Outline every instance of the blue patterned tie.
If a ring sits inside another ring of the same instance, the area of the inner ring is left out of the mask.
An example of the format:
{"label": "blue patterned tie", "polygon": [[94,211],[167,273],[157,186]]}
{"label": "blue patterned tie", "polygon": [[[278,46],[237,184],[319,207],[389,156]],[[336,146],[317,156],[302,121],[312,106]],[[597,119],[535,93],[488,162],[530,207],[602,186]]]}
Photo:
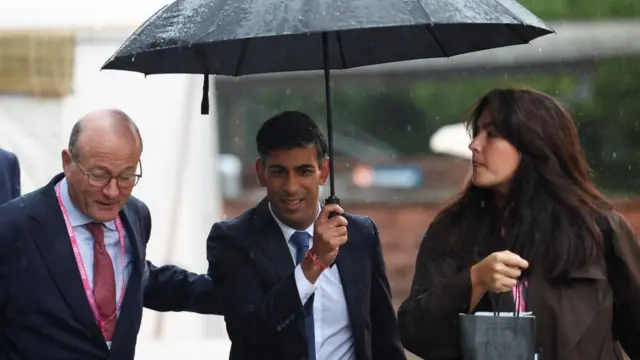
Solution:
{"label": "blue patterned tie", "polygon": [[[314,328],[313,305],[314,295],[312,295],[304,305],[305,312],[304,325],[307,337],[308,353],[308,360],[316,360],[315,351],[315,337]],[[291,236],[290,241],[296,248],[296,265],[302,261],[308,249],[309,249],[310,235],[303,231],[297,231]]]}

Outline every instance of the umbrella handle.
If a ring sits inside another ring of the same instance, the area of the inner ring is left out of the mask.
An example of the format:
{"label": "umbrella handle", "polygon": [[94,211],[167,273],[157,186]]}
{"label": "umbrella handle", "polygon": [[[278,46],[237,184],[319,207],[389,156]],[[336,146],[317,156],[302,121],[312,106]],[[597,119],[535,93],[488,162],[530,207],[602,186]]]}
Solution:
{"label": "umbrella handle", "polygon": [[[340,200],[338,197],[334,196],[328,196],[325,201],[325,205],[332,204],[340,204]],[[334,212],[330,212],[328,216],[330,218],[334,217],[338,215],[338,213]]]}
{"label": "umbrella handle", "polygon": [[[340,204],[340,200],[338,197],[334,196],[330,196],[325,199],[325,205],[332,204]],[[328,218],[331,218],[339,215],[339,214],[335,212],[331,212],[328,214]],[[332,268],[335,264],[335,262],[328,267]]]}

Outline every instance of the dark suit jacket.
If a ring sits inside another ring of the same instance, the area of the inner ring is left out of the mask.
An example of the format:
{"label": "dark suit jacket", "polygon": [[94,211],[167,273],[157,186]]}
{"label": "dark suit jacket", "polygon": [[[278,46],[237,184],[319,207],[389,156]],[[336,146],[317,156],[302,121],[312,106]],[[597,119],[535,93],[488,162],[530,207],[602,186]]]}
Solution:
{"label": "dark suit jacket", "polygon": [[[303,316],[303,306],[300,300],[294,276],[294,267],[288,247],[280,229],[270,213],[267,200],[263,200],[256,208],[251,209],[235,219],[214,224],[207,242],[207,252],[210,274],[218,285],[223,287],[223,299],[225,319],[232,344],[230,359],[235,360],[294,360],[306,359],[307,353],[303,329],[298,320]],[[399,338],[396,319],[392,305],[377,229],[371,219],[354,215],[345,215],[348,221],[349,241],[341,247],[337,260],[352,329],[357,360],[404,360],[405,356]]]}
{"label": "dark suit jacket", "polygon": [[13,153],[0,149],[0,205],[1,205],[16,197],[20,196],[20,168],[18,159]]}
{"label": "dark suit jacket", "polygon": [[[629,225],[619,214],[611,213],[603,231],[608,250],[602,257],[586,268],[574,272],[566,285],[554,285],[546,281],[540,272],[533,270],[529,280],[527,307],[536,315],[536,340],[542,352],[541,360],[606,360],[623,359],[616,341],[620,343],[632,360],[640,360],[640,268],[640,245]],[[415,354],[429,360],[460,360],[458,313],[468,311],[471,296],[470,267],[494,249],[470,249],[464,254],[444,254],[438,244],[444,230],[431,227],[425,237],[418,255],[414,280],[410,296],[401,306],[398,314],[401,337],[406,348]],[[491,301],[485,296],[477,307],[476,311],[492,311]],[[469,255],[477,250],[478,255]]]}
{"label": "dark suit jacket", "polygon": [[216,295],[209,277],[196,275],[172,266],[156,267],[145,261],[146,246],[151,230],[151,220],[148,208],[144,203],[132,197],[120,213],[134,252],[134,266],[127,285],[110,352],[95,321],[86,297],[63,218],[53,187],[63,176],[58,174],[47,186],[0,206],[0,360],[134,360],[136,340],[141,320],[143,306],[160,311],[192,311],[220,315],[220,308],[215,301]]}

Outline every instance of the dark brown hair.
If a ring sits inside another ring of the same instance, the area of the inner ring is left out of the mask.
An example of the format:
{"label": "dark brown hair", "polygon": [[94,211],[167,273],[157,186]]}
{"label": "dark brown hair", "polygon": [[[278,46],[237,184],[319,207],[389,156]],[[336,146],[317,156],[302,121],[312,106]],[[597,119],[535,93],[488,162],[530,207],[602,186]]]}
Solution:
{"label": "dark brown hair", "polygon": [[322,163],[327,155],[328,147],[326,140],[320,129],[313,119],[308,115],[299,111],[284,111],[272,117],[263,123],[256,136],[256,146],[261,160],[265,160],[272,151],[287,149],[286,150],[302,147],[309,148],[316,145],[318,164]]}
{"label": "dark brown hair", "polygon": [[478,120],[485,110],[490,112],[493,124],[498,134],[512,144],[521,154],[521,161],[512,181],[505,206],[499,209],[494,202],[492,190],[479,188],[469,183],[464,191],[447,207],[441,212],[434,222],[447,236],[446,249],[456,252],[478,246],[496,234],[496,228],[504,227],[507,248],[529,261],[532,267],[541,266],[549,280],[566,280],[572,271],[584,267],[602,252],[602,236],[596,224],[596,217],[611,209],[611,204],[596,188],[590,179],[591,172],[580,144],[577,129],[569,113],[551,96],[533,90],[523,89],[497,89],[489,92],[477,102],[467,123],[468,127],[474,136],[478,133]]}

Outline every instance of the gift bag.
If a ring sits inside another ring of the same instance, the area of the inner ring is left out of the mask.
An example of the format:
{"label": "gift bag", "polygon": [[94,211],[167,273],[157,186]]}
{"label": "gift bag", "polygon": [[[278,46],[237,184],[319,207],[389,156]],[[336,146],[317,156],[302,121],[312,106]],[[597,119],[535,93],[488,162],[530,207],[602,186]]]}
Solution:
{"label": "gift bag", "polygon": [[[535,336],[535,316],[529,312],[522,312],[520,302],[523,296],[518,297],[514,296],[516,312],[480,312],[473,314],[459,314],[461,352],[463,360],[537,360]],[[495,310],[500,308],[498,299],[498,307],[494,306]]]}

